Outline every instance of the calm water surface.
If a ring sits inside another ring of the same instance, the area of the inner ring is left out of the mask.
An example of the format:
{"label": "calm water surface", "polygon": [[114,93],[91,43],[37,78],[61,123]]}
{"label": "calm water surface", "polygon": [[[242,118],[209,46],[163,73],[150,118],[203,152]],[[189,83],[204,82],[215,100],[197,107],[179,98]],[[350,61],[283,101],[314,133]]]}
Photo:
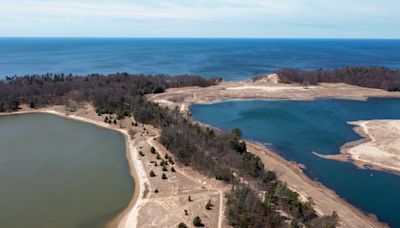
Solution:
{"label": "calm water surface", "polygon": [[71,120],[48,114],[26,114],[10,116],[0,116],[0,227],[59,227],[97,227],[102,226],[128,205],[133,191],[133,181],[130,175],[128,163],[125,157],[125,142],[123,136],[116,132],[89,124]]}
{"label": "calm water surface", "polygon": [[400,40],[334,40],[280,39],[84,39],[18,38],[1,38],[0,43],[0,78],[12,75],[54,73],[69,73],[78,74],[128,72],[133,73],[155,74],[160,73],[175,75],[180,74],[196,74],[204,76],[219,76],[227,80],[238,80],[247,79],[255,73],[269,73],[284,67],[296,67],[309,69],[324,68],[333,68],[351,65],[362,66],[384,66],[394,68],[400,68]]}
{"label": "calm water surface", "polygon": [[363,210],[375,214],[382,220],[389,223],[393,227],[400,227],[400,176],[377,171],[357,169],[353,164],[323,159],[311,154],[315,151],[324,154],[339,154],[340,147],[347,142],[360,139],[360,136],[353,131],[353,126],[346,124],[346,121],[378,119],[400,119],[400,99],[370,99],[366,102],[334,99],[322,99],[314,101],[233,101],[204,105],[195,105],[191,107],[194,119],[225,129],[241,128],[245,138],[267,143],[285,158],[306,165],[305,174],[321,182],[334,190],[342,197]]}

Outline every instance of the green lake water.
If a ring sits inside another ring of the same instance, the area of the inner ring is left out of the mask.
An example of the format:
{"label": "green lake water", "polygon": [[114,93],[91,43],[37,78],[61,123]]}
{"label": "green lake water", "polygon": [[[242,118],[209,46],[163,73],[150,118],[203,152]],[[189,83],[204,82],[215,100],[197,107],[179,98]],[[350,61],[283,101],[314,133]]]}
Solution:
{"label": "green lake water", "polygon": [[68,227],[102,227],[122,210],[127,207],[133,193],[133,180],[130,175],[128,163],[126,158],[124,137],[117,132],[85,123],[64,118],[49,114],[22,114],[24,115],[0,116],[0,227],[19,228],[25,227],[36,228],[55,227],[59,228]]}
{"label": "green lake water", "polygon": [[347,124],[347,121],[379,119],[400,119],[400,99],[370,99],[366,101],[361,101],[330,99],[322,99],[313,101],[264,100],[242,101],[230,101],[204,105],[195,105],[191,107],[193,118],[226,130],[238,127],[242,129],[245,138],[262,142],[273,148],[286,159],[304,164],[306,174],[312,178],[321,182],[338,193],[342,197],[351,203],[367,212],[374,213],[383,221],[388,223],[393,227],[400,227],[400,176],[378,171],[357,169],[353,164],[320,158],[314,155],[313,151],[323,154],[338,154],[342,145],[348,142],[360,139],[359,135],[355,133],[352,126]]}

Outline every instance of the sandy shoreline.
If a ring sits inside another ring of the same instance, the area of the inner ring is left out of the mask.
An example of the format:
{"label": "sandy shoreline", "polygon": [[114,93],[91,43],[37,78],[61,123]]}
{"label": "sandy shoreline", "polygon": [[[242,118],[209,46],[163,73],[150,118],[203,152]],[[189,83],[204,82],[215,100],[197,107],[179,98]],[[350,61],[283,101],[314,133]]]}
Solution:
{"label": "sandy shoreline", "polygon": [[354,131],[360,135],[363,139],[347,143],[341,147],[340,154],[332,155],[325,155],[315,154],[318,156],[324,158],[347,162],[351,162],[363,169],[367,168],[375,170],[384,171],[394,174],[400,175],[400,141],[398,140],[400,137],[400,120],[370,120],[366,121],[354,121],[347,123],[354,126]]}
{"label": "sandy shoreline", "polygon": [[333,190],[328,188],[319,182],[311,179],[303,173],[301,167],[297,164],[286,160],[260,143],[254,142],[249,142],[247,143],[249,151],[260,157],[269,170],[276,172],[281,180],[285,181],[292,190],[298,192],[303,198],[312,197],[314,201],[317,213],[320,215],[328,215],[335,211],[339,214],[340,220],[340,227],[387,227],[387,225],[379,222],[375,215],[365,213],[361,210],[346,201],[337,195]]}
{"label": "sandy shoreline", "polygon": [[159,104],[173,108],[178,106],[188,111],[188,107],[192,104],[203,104],[217,101],[236,100],[271,99],[276,100],[313,100],[323,98],[332,98],[358,100],[366,100],[371,97],[400,98],[400,92],[392,92],[376,89],[366,88],[340,83],[335,84],[327,83],[322,83],[316,86],[306,87],[296,84],[265,83],[264,81],[254,81],[249,80],[245,81],[234,82],[224,81],[214,86],[206,87],[195,87],[173,88],[169,89],[164,93],[152,95],[148,95],[149,99]]}
{"label": "sandy shoreline", "polygon": [[133,179],[134,187],[134,191],[131,199],[129,203],[127,208],[125,209],[111,221],[105,226],[110,227],[117,227],[121,228],[136,227],[138,219],[139,213],[138,213],[140,208],[143,204],[143,200],[142,200],[145,187],[144,186],[147,181],[148,181],[142,164],[137,158],[138,154],[134,144],[126,130],[117,128],[103,122],[98,121],[93,119],[82,117],[74,114],[69,115],[59,109],[62,107],[52,108],[30,109],[24,107],[23,109],[17,112],[0,113],[0,116],[13,115],[20,115],[34,113],[44,113],[56,115],[65,118],[95,125],[99,127],[104,128],[115,131],[121,134],[124,138],[126,146],[126,157],[129,164],[130,174]]}

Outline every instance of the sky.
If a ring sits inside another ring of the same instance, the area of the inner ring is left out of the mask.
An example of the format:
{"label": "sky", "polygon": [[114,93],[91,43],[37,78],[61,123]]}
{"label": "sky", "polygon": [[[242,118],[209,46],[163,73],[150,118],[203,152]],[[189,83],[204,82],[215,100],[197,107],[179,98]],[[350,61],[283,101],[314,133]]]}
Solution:
{"label": "sky", "polygon": [[291,38],[400,38],[400,0],[333,0],[329,1],[319,0],[107,0],[0,0],[0,37],[7,37],[208,37]]}

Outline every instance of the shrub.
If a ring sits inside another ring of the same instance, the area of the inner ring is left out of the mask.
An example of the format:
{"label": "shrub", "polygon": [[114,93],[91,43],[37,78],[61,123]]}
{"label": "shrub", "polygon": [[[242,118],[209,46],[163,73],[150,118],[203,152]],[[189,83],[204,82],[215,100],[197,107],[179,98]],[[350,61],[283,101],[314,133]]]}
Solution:
{"label": "shrub", "polygon": [[151,178],[152,177],[155,177],[156,175],[152,169],[149,174]]}
{"label": "shrub", "polygon": [[176,171],[173,166],[171,169],[171,172],[176,172]]}
{"label": "shrub", "polygon": [[196,216],[193,221],[193,225],[196,227],[202,227],[205,225],[203,225],[201,220],[199,216]]}
{"label": "shrub", "polygon": [[154,147],[151,147],[150,150],[151,153],[154,154],[156,153],[156,151]]}
{"label": "shrub", "polygon": [[117,119],[119,120],[124,118],[125,117],[129,116],[129,111],[127,110],[121,110],[117,112]]}
{"label": "shrub", "polygon": [[178,228],[187,228],[187,225],[183,223],[180,223],[178,226]]}
{"label": "shrub", "polygon": [[163,93],[165,92],[165,89],[163,87],[159,86],[157,87],[153,90],[153,92],[154,94]]}
{"label": "shrub", "polygon": [[162,170],[164,171],[168,171],[167,167],[164,165],[163,164]]}
{"label": "shrub", "polygon": [[167,177],[165,173],[162,174],[162,179],[167,179]]}
{"label": "shrub", "polygon": [[212,210],[212,208],[210,208],[214,205],[211,204],[211,200],[209,200],[206,205],[205,208],[208,210]]}
{"label": "shrub", "polygon": [[36,107],[34,102],[32,100],[30,103],[30,108],[34,109]]}

